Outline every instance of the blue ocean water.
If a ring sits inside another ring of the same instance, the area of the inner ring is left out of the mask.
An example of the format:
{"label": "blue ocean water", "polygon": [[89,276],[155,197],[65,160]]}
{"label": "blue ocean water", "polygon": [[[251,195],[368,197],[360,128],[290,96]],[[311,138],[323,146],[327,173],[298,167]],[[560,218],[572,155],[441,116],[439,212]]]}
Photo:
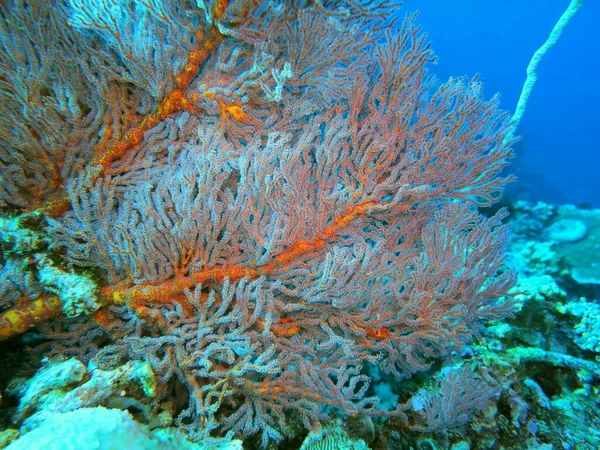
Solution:
{"label": "blue ocean water", "polygon": [[[544,57],[538,67],[538,79],[530,98],[526,112],[518,130],[523,140],[516,146],[517,158],[512,165],[512,171],[518,175],[519,181],[508,189],[509,196],[535,201],[540,200],[552,203],[568,203],[600,207],[600,180],[598,176],[600,161],[600,145],[597,134],[600,129],[600,50],[597,24],[600,17],[600,3],[586,0],[583,6],[568,24],[558,42]],[[455,0],[450,2],[443,0],[405,0],[403,11],[421,10],[418,21],[428,35],[439,60],[434,70],[443,81],[451,76],[481,74],[488,96],[500,91],[502,107],[513,113],[526,75],[526,68],[534,52],[545,42],[556,22],[569,4],[569,0]]]}

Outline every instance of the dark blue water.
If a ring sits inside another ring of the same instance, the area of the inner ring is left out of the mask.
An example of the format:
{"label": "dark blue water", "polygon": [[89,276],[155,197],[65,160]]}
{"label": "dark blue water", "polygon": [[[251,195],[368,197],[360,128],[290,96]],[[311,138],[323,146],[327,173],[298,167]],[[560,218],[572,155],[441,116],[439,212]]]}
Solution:
{"label": "dark blue water", "polygon": [[[588,204],[600,209],[600,2],[587,0],[566,28],[558,43],[547,53],[538,68],[538,81],[529,100],[528,107],[518,131],[524,138],[518,145],[518,158],[513,167],[521,180],[510,188],[509,194],[522,198],[558,203]],[[545,41],[556,22],[569,4],[570,0],[405,0],[403,8],[405,12],[417,9],[421,11],[418,21],[428,34],[440,61],[434,70],[443,81],[450,76],[482,74],[488,96],[500,91],[503,107],[513,113],[525,78],[525,70],[532,55]]]}

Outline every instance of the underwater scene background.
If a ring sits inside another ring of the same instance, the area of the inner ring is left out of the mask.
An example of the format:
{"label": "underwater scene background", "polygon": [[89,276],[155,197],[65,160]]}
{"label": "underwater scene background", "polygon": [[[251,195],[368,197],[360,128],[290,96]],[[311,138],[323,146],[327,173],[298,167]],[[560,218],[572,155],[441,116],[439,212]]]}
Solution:
{"label": "underwater scene background", "polygon": [[600,4],[581,0],[476,1],[270,0],[60,0],[47,2],[7,0],[0,7],[0,449],[454,449],[600,449],[599,385],[600,373],[600,186],[596,176],[600,52],[594,38]]}
{"label": "underwater scene background", "polygon": [[[600,95],[598,62],[600,51],[594,40],[596,18],[600,16],[600,7],[597,2],[586,2],[584,13],[575,15],[554,47],[546,53],[537,70],[538,77],[519,130],[522,139],[517,148],[517,159],[512,162],[512,173],[519,175],[519,182],[509,186],[509,193],[528,200],[555,203],[585,204],[598,209],[600,202],[600,188],[596,170],[598,145],[592,136],[599,123],[598,115],[595,111]],[[486,96],[501,92],[501,107],[513,112],[524,83],[525,70],[533,54],[542,44],[569,3],[561,0],[544,0],[482,2],[463,0],[448,2],[408,0],[404,2],[404,9],[420,9],[419,21],[431,40],[440,62],[433,69],[442,79],[459,74],[482,74]]]}

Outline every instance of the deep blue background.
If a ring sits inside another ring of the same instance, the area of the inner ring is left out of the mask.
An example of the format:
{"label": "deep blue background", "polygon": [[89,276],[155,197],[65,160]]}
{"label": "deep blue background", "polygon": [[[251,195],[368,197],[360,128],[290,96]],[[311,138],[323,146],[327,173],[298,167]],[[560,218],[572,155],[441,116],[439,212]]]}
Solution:
{"label": "deep blue background", "polygon": [[[586,0],[583,6],[569,23],[558,42],[544,57],[537,70],[538,80],[531,95],[526,112],[518,131],[524,138],[517,146],[518,158],[512,167],[520,179],[509,188],[509,195],[532,200],[542,200],[553,203],[589,204],[600,209],[600,146],[598,142],[600,131],[600,4],[597,0]],[[485,84],[485,91],[488,96],[500,91],[502,107],[513,113],[526,75],[525,70],[533,53],[544,43],[556,22],[569,4],[570,0],[404,0],[403,13],[420,10],[417,21],[428,35],[439,61],[432,69],[443,81],[452,76],[481,74]]]}

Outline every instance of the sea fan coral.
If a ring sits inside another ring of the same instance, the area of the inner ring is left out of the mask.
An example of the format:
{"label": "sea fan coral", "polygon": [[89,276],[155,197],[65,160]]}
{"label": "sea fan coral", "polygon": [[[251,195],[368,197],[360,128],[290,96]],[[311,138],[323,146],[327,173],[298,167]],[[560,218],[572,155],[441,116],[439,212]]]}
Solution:
{"label": "sea fan coral", "polygon": [[262,433],[262,444],[281,439],[287,412],[295,411],[308,429],[334,407],[346,414],[393,414],[379,410],[361,366],[368,361],[399,378],[427,368],[431,360],[470,340],[481,322],[507,314],[511,305],[496,301],[512,282],[512,274],[502,268],[507,229],[501,222],[504,213],[483,219],[476,207],[494,203],[508,179],[498,175],[511,155],[507,116],[498,110],[497,100],[484,101],[479,80],[453,79],[438,85],[425,67],[434,58],[411,14],[397,28],[389,17],[396,4],[363,2],[190,2],[174,0],[31,2],[15,0],[2,3],[0,66],[0,165],[2,169],[1,206],[8,211],[36,210],[48,216],[51,252],[71,271],[93,270],[100,285],[96,300],[75,311],[64,311],[65,302],[36,281],[35,264],[24,268],[28,276],[10,276],[17,296],[5,295],[0,334],[8,337],[53,316],[85,314],[39,326],[40,334],[55,341],[52,349],[109,367],[131,359],[149,360],[159,382],[157,408],[172,408],[177,424],[192,436],[231,431],[239,435]]}

